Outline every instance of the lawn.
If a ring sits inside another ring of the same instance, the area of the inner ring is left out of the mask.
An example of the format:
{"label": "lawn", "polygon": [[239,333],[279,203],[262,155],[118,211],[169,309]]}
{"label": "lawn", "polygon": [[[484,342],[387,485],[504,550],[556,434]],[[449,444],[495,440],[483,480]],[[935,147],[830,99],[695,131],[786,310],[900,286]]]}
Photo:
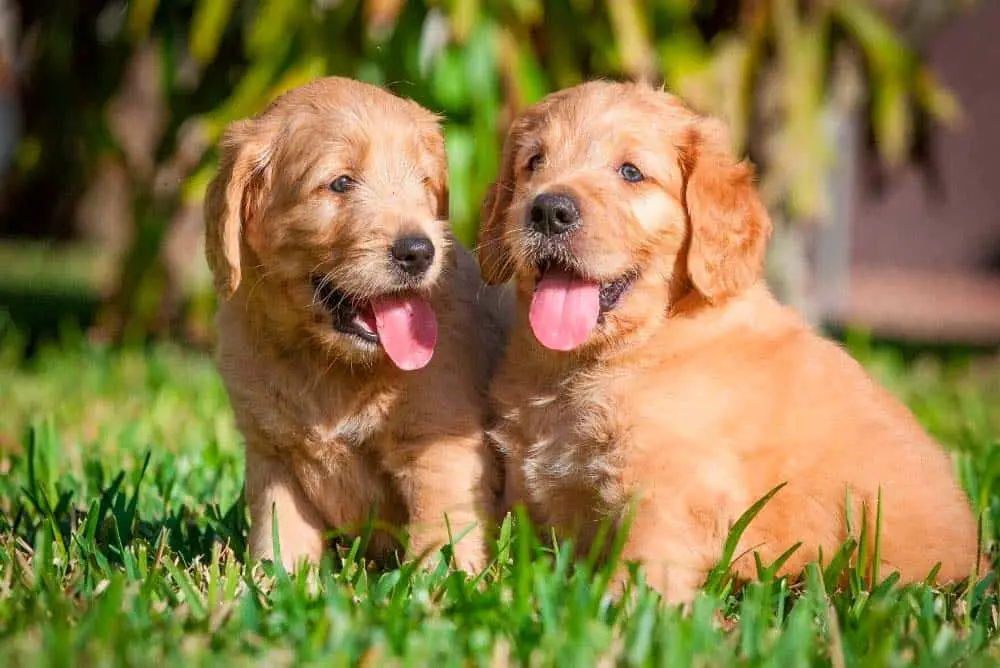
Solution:
{"label": "lawn", "polygon": [[[639,582],[623,604],[604,595],[608,570],[570,564],[565,550],[547,551],[535,543],[523,523],[507,522],[501,535],[498,560],[476,579],[439,567],[380,572],[364,568],[349,545],[327,560],[313,578],[291,576],[268,565],[245,564],[246,512],[240,502],[242,452],[225,395],[207,355],[167,345],[121,350],[98,347],[70,334],[59,343],[37,347],[28,359],[9,324],[0,326],[0,666],[61,665],[438,665],[777,665],[992,665],[1000,656],[997,640],[998,603],[992,569],[971,585],[943,591],[922,585],[900,588],[891,578],[874,581],[850,565],[852,544],[807,570],[800,584],[772,578],[763,564],[764,581],[734,593],[722,569],[686,616],[665,606]],[[915,357],[859,339],[848,345],[953,453],[962,482],[983,514],[986,542],[994,544],[1000,519],[1000,364],[956,353],[941,357]]]}

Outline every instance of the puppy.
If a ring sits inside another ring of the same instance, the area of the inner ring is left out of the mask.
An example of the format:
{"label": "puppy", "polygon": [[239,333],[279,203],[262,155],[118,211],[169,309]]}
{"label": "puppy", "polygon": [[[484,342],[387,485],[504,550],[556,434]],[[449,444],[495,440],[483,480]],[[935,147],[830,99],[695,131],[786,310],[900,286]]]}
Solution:
{"label": "puppy", "polygon": [[755,576],[754,551],[768,564],[801,540],[782,572],[794,575],[822,552],[828,559],[845,539],[849,516],[856,530],[865,511],[871,528],[881,493],[880,572],[898,571],[904,580],[921,580],[940,562],[939,578],[952,581],[972,574],[977,562],[977,526],[967,500],[957,485],[948,458],[900,403],[878,387],[846,352],[813,333],[795,313],[778,304],[761,281],[762,267],[772,223],[755,190],[750,166],[731,157],[724,126],[694,114],[673,96],[640,84],[591,82],[550,95],[515,121],[506,140],[499,179],[485,198],[478,257],[485,281],[496,284],[512,279],[517,293],[517,320],[492,388],[499,418],[493,435],[507,456],[507,498],[525,505],[535,523],[572,537],[586,554],[602,521],[618,524],[635,508],[623,558],[645,563],[649,582],[671,602],[689,602],[721,555],[729,529],[746,509],[780,483],[787,483],[752,522],[737,549],[736,573],[744,579]]}
{"label": "puppy", "polygon": [[474,260],[455,243],[447,229],[448,192],[445,148],[435,115],[416,104],[364,83],[326,77],[283,95],[258,117],[230,125],[221,143],[221,169],[206,195],[207,256],[220,297],[217,361],[247,448],[245,492],[251,514],[250,551],[254,558],[275,558],[275,546],[285,567],[321,557],[328,529],[352,536],[376,520],[368,556],[384,563],[399,547],[399,530],[409,531],[409,556],[419,556],[468,531],[454,548],[459,566],[476,571],[485,558],[479,513],[487,512],[493,481],[483,437],[485,398],[491,365],[502,345],[502,331],[488,302],[479,295],[481,284]]}

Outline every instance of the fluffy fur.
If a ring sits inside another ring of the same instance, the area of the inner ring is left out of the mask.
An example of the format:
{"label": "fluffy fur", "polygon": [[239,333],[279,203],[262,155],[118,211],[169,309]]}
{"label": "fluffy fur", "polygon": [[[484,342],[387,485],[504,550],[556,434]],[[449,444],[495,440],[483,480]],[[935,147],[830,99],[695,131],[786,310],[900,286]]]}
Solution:
{"label": "fluffy fur", "polygon": [[[327,530],[354,535],[373,518],[379,528],[370,542],[370,556],[384,561],[397,550],[401,530],[409,533],[409,555],[421,555],[468,530],[456,547],[458,565],[475,571],[485,559],[481,513],[488,511],[494,480],[483,436],[487,376],[501,346],[502,328],[481,287],[474,260],[451,239],[447,224],[448,196],[446,156],[436,117],[420,106],[367,84],[327,77],[283,95],[258,117],[232,124],[221,142],[221,170],[206,199],[207,255],[222,302],[218,316],[218,364],[246,445],[246,496],[252,516],[250,547],[255,558],[273,558],[272,520],[276,514],[281,560],[287,567],[322,556]],[[359,303],[382,294],[409,291],[425,296],[435,311],[439,328],[437,348],[428,366],[405,372],[393,365],[379,346],[331,327],[333,304],[323,290],[337,290],[342,297]],[[432,241],[436,254],[425,275],[409,281],[388,260],[394,239],[419,234]],[[352,180],[348,191],[338,192],[330,185],[346,173]]]}
{"label": "fluffy fur", "polygon": [[[771,224],[755,190],[751,167],[731,157],[726,130],[718,121],[696,115],[668,93],[640,84],[591,82],[550,95],[515,121],[506,140],[499,179],[486,197],[478,257],[483,275],[491,284],[513,280],[518,296],[517,321],[492,389],[499,417],[493,435],[507,457],[507,504],[523,503],[537,524],[575,538],[579,549],[589,551],[599,522],[620,523],[634,499],[635,513],[624,558],[644,562],[650,583],[673,602],[688,602],[718,559],[731,524],[751,505],[779,483],[787,483],[744,533],[734,568],[746,579],[755,576],[754,550],[769,564],[798,541],[803,543],[782,570],[793,575],[822,552],[828,558],[846,537],[846,505],[850,498],[856,528],[867,511],[871,527],[881,489],[881,572],[899,571],[904,580],[923,579],[940,562],[939,580],[958,580],[975,572],[977,557],[977,527],[967,499],[957,485],[948,457],[901,403],[875,384],[847,353],[810,330],[797,314],[777,303],[762,282],[762,266]],[[609,285],[625,277],[630,286],[581,347],[560,353],[540,346],[529,326],[529,306],[544,263],[555,261],[580,276]],[[528,224],[530,205],[540,193],[561,193],[576,201],[582,224],[561,236],[542,239]],[[629,182],[620,170],[627,162],[642,172],[642,181]]]}

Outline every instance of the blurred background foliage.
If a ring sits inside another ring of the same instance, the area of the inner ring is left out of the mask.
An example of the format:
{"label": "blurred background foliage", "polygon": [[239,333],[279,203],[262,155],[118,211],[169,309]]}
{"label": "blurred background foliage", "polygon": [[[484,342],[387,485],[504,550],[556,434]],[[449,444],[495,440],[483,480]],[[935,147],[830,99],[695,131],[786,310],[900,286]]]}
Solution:
{"label": "blurred background foliage", "polygon": [[[711,2],[679,0],[160,0],[0,0],[3,42],[0,85],[21,112],[7,126],[19,130],[20,140],[3,169],[1,234],[50,239],[84,239],[102,254],[86,277],[99,291],[101,307],[95,330],[113,338],[143,338],[150,334],[180,334],[197,340],[206,336],[212,304],[201,254],[201,197],[216,167],[215,143],[228,122],[256,113],[280,92],[324,74],[344,75],[383,85],[443,114],[451,171],[451,215],[459,239],[474,245],[479,201],[496,172],[503,132],[516,113],[549,91],[595,77],[634,78],[662,83],[702,111],[723,116],[733,127],[734,150],[747,153],[759,167],[762,191],[782,233],[829,217],[827,178],[838,150],[830,119],[858,111],[867,131],[869,150],[889,169],[922,156],[922,138],[933,123],[956,121],[959,105],[919,58],[920,36],[964,6],[961,2],[738,0]],[[776,260],[779,274],[795,264]]]}

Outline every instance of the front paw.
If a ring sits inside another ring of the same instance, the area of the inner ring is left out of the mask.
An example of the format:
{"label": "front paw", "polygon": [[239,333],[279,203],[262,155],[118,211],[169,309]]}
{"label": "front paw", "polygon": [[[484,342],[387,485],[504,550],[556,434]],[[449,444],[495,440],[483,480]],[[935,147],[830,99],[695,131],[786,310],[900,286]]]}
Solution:
{"label": "front paw", "polygon": [[476,576],[486,568],[486,548],[481,536],[471,532],[456,543],[452,544],[454,566],[472,576]]}
{"label": "front paw", "polygon": [[438,557],[443,547],[447,546],[446,552],[452,555],[450,566],[460,569],[471,575],[478,575],[486,566],[486,551],[481,529],[477,526],[449,544],[446,537],[416,533],[411,535],[407,554],[408,558],[419,560],[421,566],[433,571],[440,563]]}
{"label": "front paw", "polygon": [[608,583],[607,594],[611,600],[619,603],[634,602],[640,591],[639,582],[644,582],[646,586],[657,592],[668,606],[678,606],[684,614],[689,614],[698,591],[698,575],[683,569],[669,569],[664,563],[642,564],[635,564],[641,570],[637,580],[633,575],[628,564],[621,563],[615,569]]}
{"label": "front paw", "polygon": [[[280,562],[286,572],[293,573],[302,568],[318,565],[322,557],[323,551],[323,544],[321,536],[312,531],[294,532],[280,532],[277,549],[280,554]],[[251,527],[250,550],[251,558],[255,561],[268,561],[277,562],[273,534]]]}

